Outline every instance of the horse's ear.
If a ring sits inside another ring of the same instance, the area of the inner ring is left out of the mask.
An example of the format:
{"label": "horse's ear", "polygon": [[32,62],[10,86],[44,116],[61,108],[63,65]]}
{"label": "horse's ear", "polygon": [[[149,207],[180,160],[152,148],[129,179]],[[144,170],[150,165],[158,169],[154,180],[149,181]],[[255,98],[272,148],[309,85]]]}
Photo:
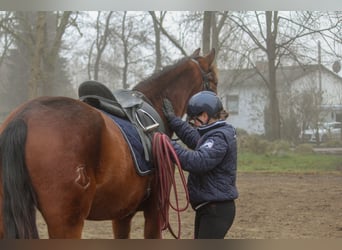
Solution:
{"label": "horse's ear", "polygon": [[190,57],[195,58],[193,57],[198,57],[200,52],[200,48],[199,48],[195,50]]}
{"label": "horse's ear", "polygon": [[208,53],[205,57],[209,65],[211,65],[213,62],[215,58],[215,48],[212,48],[210,52],[211,53]]}

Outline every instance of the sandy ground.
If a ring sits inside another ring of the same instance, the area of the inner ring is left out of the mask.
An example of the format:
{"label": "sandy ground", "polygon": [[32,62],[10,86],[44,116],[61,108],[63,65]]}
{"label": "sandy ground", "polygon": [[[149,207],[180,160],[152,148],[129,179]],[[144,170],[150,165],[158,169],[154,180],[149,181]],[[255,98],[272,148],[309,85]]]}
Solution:
{"label": "sandy ground", "polygon": [[[240,195],[236,201],[237,211],[236,218],[227,238],[236,239],[342,239],[342,172],[331,174],[274,174],[252,173],[239,173],[237,183]],[[86,221],[82,237],[89,239],[112,239],[111,221],[96,222],[92,221]],[[193,220],[194,212],[189,208],[181,214],[181,239],[192,239],[193,231]],[[142,214],[138,213],[133,220],[131,238],[141,239],[143,235],[143,221]],[[47,238],[46,225],[39,215],[38,224],[41,238]],[[178,221],[174,213],[170,213],[172,229],[178,233]],[[163,232],[163,238],[172,239],[172,235],[167,230]]]}

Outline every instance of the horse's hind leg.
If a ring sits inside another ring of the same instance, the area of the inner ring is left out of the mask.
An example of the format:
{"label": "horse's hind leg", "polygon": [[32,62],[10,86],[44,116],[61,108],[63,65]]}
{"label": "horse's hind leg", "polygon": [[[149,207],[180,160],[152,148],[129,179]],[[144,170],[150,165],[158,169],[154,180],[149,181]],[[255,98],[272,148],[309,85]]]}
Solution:
{"label": "horse's hind leg", "polygon": [[[82,235],[82,232],[84,224],[84,219],[82,219],[82,220],[78,218],[77,220],[74,219],[71,224],[69,220],[67,221],[62,222],[62,221],[57,223],[51,222],[48,223],[48,234],[50,239],[80,239]],[[63,224],[63,226],[60,225]]]}
{"label": "horse's hind leg", "polygon": [[132,215],[124,217],[125,218],[114,220],[112,220],[112,226],[115,239],[130,239],[131,221],[134,215],[133,213]]}
{"label": "horse's hind leg", "polygon": [[[43,192],[45,203],[41,206],[44,210],[41,211],[48,226],[49,238],[81,238],[85,219],[88,217],[94,196],[96,187],[95,179],[89,170],[86,174],[84,169],[84,175],[88,177],[80,178],[84,180],[82,182],[77,176],[74,182],[65,182],[53,188],[54,194]],[[45,196],[49,194],[49,198]],[[78,174],[81,171],[77,171]]]}
{"label": "horse's hind leg", "polygon": [[[53,204],[50,205],[44,204],[44,209],[41,213],[45,220],[47,225],[49,238],[62,239],[62,238],[67,239],[80,239],[82,235],[83,225],[84,227],[84,221],[88,213],[90,205],[83,204],[80,200],[74,197],[63,197],[62,200],[57,201]],[[55,200],[62,197],[54,196]],[[83,194],[79,194],[81,198]]]}
{"label": "horse's hind leg", "polygon": [[[92,175],[87,175],[88,177],[86,185],[81,185],[77,182],[78,180],[77,174],[75,174],[74,181],[63,181],[61,179],[48,180],[50,186],[43,189],[38,190],[39,204],[39,209],[46,222],[48,229],[49,238],[70,238],[77,239],[81,238],[84,222],[89,213],[95,191],[95,182],[94,178],[90,177]],[[58,176],[56,174],[52,176]],[[66,176],[72,175],[70,174]]]}

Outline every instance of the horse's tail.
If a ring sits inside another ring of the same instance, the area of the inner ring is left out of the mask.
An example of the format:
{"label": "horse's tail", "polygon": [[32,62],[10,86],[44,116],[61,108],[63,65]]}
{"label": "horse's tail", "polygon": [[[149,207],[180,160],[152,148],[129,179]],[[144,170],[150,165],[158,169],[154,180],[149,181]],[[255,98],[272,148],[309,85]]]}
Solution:
{"label": "horse's tail", "polygon": [[25,147],[28,128],[26,122],[20,118],[14,118],[4,130],[0,136],[0,154],[2,169],[3,197],[3,205],[2,210],[4,234],[5,238],[22,238],[26,239],[39,237],[36,222],[36,206],[37,202],[36,195],[33,189],[30,177],[25,162]]}

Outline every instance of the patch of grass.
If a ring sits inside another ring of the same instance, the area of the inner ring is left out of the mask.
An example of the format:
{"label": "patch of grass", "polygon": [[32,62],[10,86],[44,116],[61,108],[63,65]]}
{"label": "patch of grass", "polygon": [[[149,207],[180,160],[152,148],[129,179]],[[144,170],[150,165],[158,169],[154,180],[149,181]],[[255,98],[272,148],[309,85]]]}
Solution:
{"label": "patch of grass", "polygon": [[263,155],[244,152],[238,153],[238,172],[258,172],[256,171],[269,172],[321,172],[325,171],[334,172],[338,172],[342,173],[342,156],[338,155],[329,155],[307,154],[302,154],[290,153],[283,155],[261,154]]}

